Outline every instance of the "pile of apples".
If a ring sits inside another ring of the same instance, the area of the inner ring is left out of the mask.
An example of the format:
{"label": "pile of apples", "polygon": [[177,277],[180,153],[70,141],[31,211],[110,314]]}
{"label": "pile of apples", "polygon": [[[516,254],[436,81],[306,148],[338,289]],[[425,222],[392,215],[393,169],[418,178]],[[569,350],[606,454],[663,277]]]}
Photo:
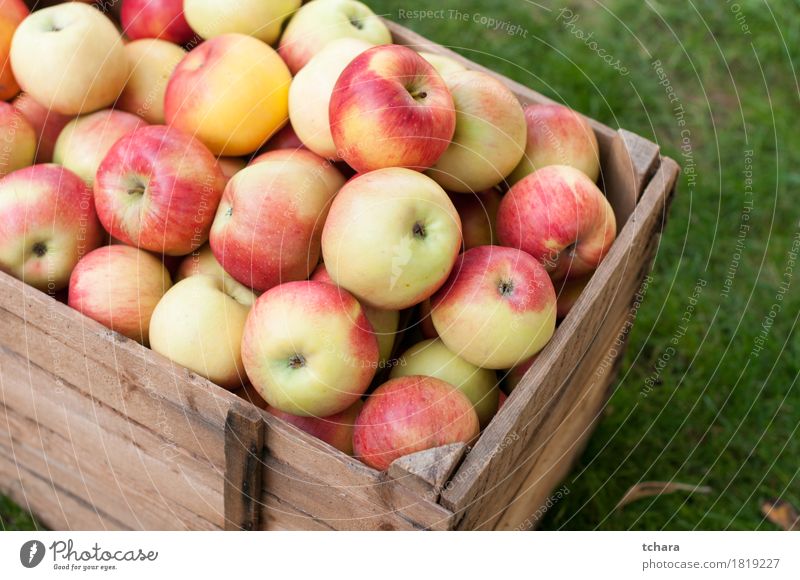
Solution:
{"label": "pile of apples", "polygon": [[380,470],[402,455],[449,443],[472,441],[497,411],[501,401],[497,370],[510,370],[511,388],[547,342],[616,237],[615,213],[595,183],[599,176],[598,144],[587,120],[560,104],[523,106],[501,81],[449,58],[394,44],[384,22],[356,0],[237,0],[122,0],[121,31],[102,11],[87,3],[67,2],[29,13],[20,0],[0,0],[0,98],[0,127],[0,269],[58,297],[65,288],[70,307],[257,404]]}

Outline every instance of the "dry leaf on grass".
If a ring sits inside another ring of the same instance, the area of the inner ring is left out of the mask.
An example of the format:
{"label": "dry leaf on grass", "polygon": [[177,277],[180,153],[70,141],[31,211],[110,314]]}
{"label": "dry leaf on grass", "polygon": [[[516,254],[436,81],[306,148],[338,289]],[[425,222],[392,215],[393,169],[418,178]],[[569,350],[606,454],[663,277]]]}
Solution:
{"label": "dry leaf on grass", "polygon": [[710,487],[704,486],[699,486],[675,482],[667,482],[651,481],[638,483],[629,489],[615,507],[615,509],[619,509],[629,504],[644,498],[669,494],[677,492],[682,492],[708,494],[712,491]]}
{"label": "dry leaf on grass", "polygon": [[770,499],[762,502],[761,507],[761,511],[767,520],[786,531],[800,531],[800,516],[795,508],[790,503],[780,499]]}

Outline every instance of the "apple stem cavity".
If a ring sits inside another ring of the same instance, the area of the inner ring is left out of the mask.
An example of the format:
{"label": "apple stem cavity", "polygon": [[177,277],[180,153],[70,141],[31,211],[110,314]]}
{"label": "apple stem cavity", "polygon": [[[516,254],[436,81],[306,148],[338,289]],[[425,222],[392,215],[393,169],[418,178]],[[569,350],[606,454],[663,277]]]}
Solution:
{"label": "apple stem cavity", "polygon": [[514,285],[513,281],[509,280],[502,280],[498,286],[498,290],[501,296],[506,297],[510,297],[513,293],[514,289]]}
{"label": "apple stem cavity", "polygon": [[426,235],[426,230],[424,225],[420,222],[416,222],[413,227],[412,230],[414,237],[421,239],[425,239]]}
{"label": "apple stem cavity", "polygon": [[43,242],[37,242],[33,245],[32,250],[33,254],[40,258],[45,256],[47,252],[47,245]]}
{"label": "apple stem cavity", "polygon": [[303,368],[306,364],[305,357],[299,354],[295,354],[289,358],[289,367],[293,369],[298,369]]}
{"label": "apple stem cavity", "polygon": [[427,92],[423,90],[424,91],[410,91],[410,93],[412,97],[415,101],[422,101],[426,99],[427,97]]}
{"label": "apple stem cavity", "polygon": [[358,18],[350,18],[350,24],[355,28],[359,30],[363,30],[364,26],[364,24],[362,20]]}

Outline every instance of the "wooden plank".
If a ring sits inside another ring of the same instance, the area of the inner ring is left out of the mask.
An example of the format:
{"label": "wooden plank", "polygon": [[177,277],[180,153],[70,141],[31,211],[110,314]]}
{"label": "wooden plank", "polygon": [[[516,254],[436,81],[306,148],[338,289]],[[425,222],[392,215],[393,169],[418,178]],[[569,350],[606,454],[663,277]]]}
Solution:
{"label": "wooden plank", "polygon": [[571,470],[576,460],[582,452],[602,412],[609,388],[614,380],[614,372],[598,373],[598,369],[605,359],[621,360],[619,350],[612,336],[610,348],[608,337],[604,337],[602,343],[606,348],[594,348],[591,357],[584,357],[579,368],[557,410],[549,416],[539,435],[533,439],[530,448],[541,452],[531,456],[535,458],[532,467],[507,507],[496,517],[490,519],[479,527],[501,530],[534,529],[547,510],[546,502],[558,484]]}
{"label": "wooden plank", "polygon": [[260,524],[263,463],[261,457],[264,446],[264,423],[260,415],[252,405],[238,404],[231,407],[228,413],[225,426],[225,456],[226,462],[224,492],[225,529],[250,531],[260,529]]}
{"label": "wooden plank", "polygon": [[452,513],[436,503],[435,498],[419,496],[385,475],[372,469],[317,439],[297,437],[299,430],[269,414],[261,412],[267,426],[266,439],[267,453],[263,478],[264,492],[273,494],[299,510],[337,529],[394,529],[401,530],[424,529],[447,529],[452,523]]}
{"label": "wooden plank", "polygon": [[621,128],[613,140],[607,159],[603,166],[602,177],[606,195],[614,210],[619,233],[633,212],[645,187],[655,173],[660,162],[660,146]]}
{"label": "wooden plank", "polygon": [[463,443],[456,443],[410,454],[397,459],[389,467],[387,476],[421,496],[437,500],[444,486],[467,452],[468,446]]}
{"label": "wooden plank", "polygon": [[442,504],[460,517],[459,528],[471,529],[496,516],[509,503],[518,487],[510,486],[508,480],[531,442],[563,395],[575,368],[575,361],[587,352],[602,326],[613,312],[626,308],[636,288],[637,276],[645,260],[650,239],[658,232],[666,210],[668,196],[677,177],[678,167],[674,161],[665,158],[633,214],[606,258],[590,281],[584,293],[560,328],[467,457],[442,495]]}
{"label": "wooden plank", "polygon": [[30,470],[34,467],[74,495],[86,498],[114,524],[109,528],[138,529],[219,529],[215,523],[221,508],[213,503],[218,479],[203,480],[194,476],[196,469],[167,447],[163,447],[151,431],[124,420],[101,405],[95,404],[61,379],[61,384],[51,375],[3,347],[0,354],[3,393],[0,411],[5,420],[0,433],[0,445]]}

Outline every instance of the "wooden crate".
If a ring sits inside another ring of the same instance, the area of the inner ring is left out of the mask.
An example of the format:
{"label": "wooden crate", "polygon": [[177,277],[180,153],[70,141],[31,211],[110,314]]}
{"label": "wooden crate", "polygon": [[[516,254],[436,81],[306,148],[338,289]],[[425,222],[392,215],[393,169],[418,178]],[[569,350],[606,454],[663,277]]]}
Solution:
{"label": "wooden crate", "polygon": [[[470,451],[459,444],[418,453],[396,461],[386,473],[375,471],[155,353],[85,317],[55,299],[0,273],[0,490],[36,514],[45,525],[55,529],[349,529],[382,530],[514,529],[535,527],[540,511],[581,452],[604,406],[636,310],[630,307],[655,254],[679,171],[676,162],[660,156],[656,145],[624,130],[614,130],[592,120],[601,148],[603,189],[614,207],[620,229],[618,238],[573,309],[509,399]],[[447,55],[474,69],[485,69],[398,25],[389,23],[397,43]],[[486,70],[506,83],[524,104],[548,102],[545,97],[519,84]]]}

